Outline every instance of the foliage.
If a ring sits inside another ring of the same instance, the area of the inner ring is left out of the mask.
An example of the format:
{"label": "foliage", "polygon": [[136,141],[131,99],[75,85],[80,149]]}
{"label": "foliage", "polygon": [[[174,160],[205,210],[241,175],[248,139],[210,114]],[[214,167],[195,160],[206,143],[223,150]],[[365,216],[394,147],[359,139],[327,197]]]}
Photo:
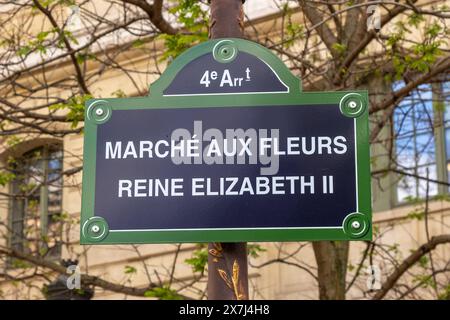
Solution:
{"label": "foliage", "polygon": [[423,288],[427,288],[430,287],[435,288],[436,286],[436,282],[435,284],[434,279],[431,275],[427,274],[421,274],[414,276],[413,282],[416,283]]}
{"label": "foliage", "polygon": [[252,244],[247,244],[247,251],[249,256],[253,258],[258,258],[262,252],[266,252],[268,250],[260,246],[259,244],[254,243]]}
{"label": "foliage", "polygon": [[420,267],[426,269],[424,268],[428,267],[429,263],[429,258],[425,255],[424,255],[419,259],[419,263],[418,261]]}
{"label": "foliage", "polygon": [[[199,248],[193,251],[191,258],[185,259],[185,263],[191,266],[193,271],[196,272],[203,273],[207,265],[208,259],[208,254],[207,245],[199,245]],[[254,258],[258,258],[262,252],[266,252],[266,249],[262,247],[258,244],[252,244],[248,243],[247,246],[247,252],[250,257]]]}
{"label": "foliage", "polygon": [[126,93],[123,90],[119,89],[111,93],[112,96],[118,98],[123,98],[127,97]]}
{"label": "foliage", "polygon": [[443,291],[439,294],[438,299],[441,300],[450,300],[450,284],[446,286]]}
{"label": "foliage", "polygon": [[283,7],[283,10],[286,15],[286,19],[284,29],[285,30],[287,39],[284,41],[283,45],[285,48],[289,48],[293,45],[295,44],[297,39],[303,39],[304,27],[303,25],[297,22],[292,18],[293,11],[289,6],[287,2]]}
{"label": "foliage", "polygon": [[162,286],[164,287],[159,287],[153,288],[145,292],[145,297],[157,298],[161,300],[183,300],[183,297],[174,290],[170,288],[167,286]]}
{"label": "foliage", "polygon": [[179,34],[173,35],[164,34],[159,37],[164,40],[166,48],[165,52],[161,55],[161,61],[168,60],[173,60],[186,50],[195,45],[199,43],[207,40],[207,36],[202,34],[188,35]]}
{"label": "foliage", "polygon": [[28,269],[34,267],[30,263],[20,259],[14,258],[12,259],[10,264],[13,269]]}
{"label": "foliage", "polygon": [[6,172],[0,171],[0,186],[4,187],[9,183],[14,180],[15,176],[16,175],[10,172]]}
{"label": "foliage", "polygon": [[[24,57],[28,55],[33,52],[36,52],[42,54],[46,54],[49,48],[53,45],[60,49],[65,47],[64,41],[67,41],[73,44],[78,44],[78,41],[71,31],[66,30],[62,30],[58,28],[54,28],[47,31],[40,31],[35,37],[28,41],[24,43],[17,49],[16,54],[21,57]],[[82,55],[80,53],[80,58]],[[92,55],[89,56],[92,57]]]}
{"label": "foliage", "polygon": [[67,110],[67,114],[66,117],[69,122],[71,122],[71,127],[74,128],[78,127],[79,122],[84,120],[84,116],[85,106],[86,101],[93,97],[90,95],[81,95],[79,96],[75,96],[69,99],[68,99],[66,103],[62,103],[56,104],[50,107],[50,110]]}
{"label": "foliage", "polygon": [[136,268],[132,266],[127,265],[123,268],[125,268],[124,273],[127,274],[133,274],[137,273],[137,269]]}
{"label": "foliage", "polygon": [[[408,71],[428,72],[431,66],[442,53],[441,47],[444,43],[439,37],[443,31],[442,27],[437,21],[427,22],[421,14],[413,13],[408,16],[407,21],[397,21],[395,31],[391,33],[387,41],[387,44],[391,51],[392,60],[395,71],[395,79],[401,79],[404,73]],[[412,33],[421,33],[422,41],[413,44],[405,53],[405,49],[399,45],[406,40],[406,36]]]}
{"label": "foliage", "polygon": [[9,147],[13,147],[23,142],[23,138],[19,136],[13,135],[9,137],[8,136],[6,143]]}
{"label": "foliage", "polygon": [[410,219],[415,219],[421,221],[424,217],[425,212],[422,210],[415,210],[409,213],[408,213],[407,217]]}
{"label": "foliage", "polygon": [[158,37],[163,39],[165,44],[166,50],[162,55],[161,60],[168,60],[176,58],[185,50],[195,45],[208,39],[208,28],[209,20],[207,11],[204,9],[204,5],[201,1],[191,0],[183,0],[179,1],[174,1],[175,5],[168,12],[177,17],[177,21],[181,24],[181,29],[184,31],[174,35],[162,34]]}
{"label": "foliage", "polygon": [[193,271],[196,272],[203,273],[207,264],[208,260],[208,255],[207,246],[203,245],[201,247],[196,250],[192,252],[192,257],[185,260],[185,263],[191,266]]}
{"label": "foliage", "polygon": [[344,44],[338,43],[334,43],[333,46],[332,46],[335,51],[338,52],[341,56],[344,55],[347,50],[347,46]]}
{"label": "foliage", "polygon": [[80,53],[76,55],[76,59],[79,64],[85,63],[86,61],[93,60],[95,59],[95,55],[93,53],[85,52],[84,53]]}

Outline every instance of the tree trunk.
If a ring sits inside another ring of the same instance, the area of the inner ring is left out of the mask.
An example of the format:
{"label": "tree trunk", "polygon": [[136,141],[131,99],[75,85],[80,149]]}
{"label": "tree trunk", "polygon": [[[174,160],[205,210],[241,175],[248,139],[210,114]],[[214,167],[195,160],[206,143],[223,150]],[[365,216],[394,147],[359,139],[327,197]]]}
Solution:
{"label": "tree trunk", "polygon": [[[248,299],[248,277],[247,254],[247,247],[246,243],[210,243],[208,246],[208,299],[213,300],[243,300]],[[243,15],[242,0],[210,0],[211,10],[211,23],[209,33],[211,39],[230,37],[241,38],[243,35]]]}
{"label": "tree trunk", "polygon": [[349,241],[318,241],[313,243],[313,247],[318,268],[319,294],[320,300],[344,300],[346,291],[346,276],[349,247]]}
{"label": "tree trunk", "polygon": [[210,243],[208,247],[208,300],[248,300],[248,279],[247,256],[247,248],[246,243]]}
{"label": "tree trunk", "polygon": [[211,14],[209,36],[212,39],[231,37],[238,38],[242,38],[244,25],[243,23],[244,17],[242,4],[246,1],[244,0],[210,0]]}

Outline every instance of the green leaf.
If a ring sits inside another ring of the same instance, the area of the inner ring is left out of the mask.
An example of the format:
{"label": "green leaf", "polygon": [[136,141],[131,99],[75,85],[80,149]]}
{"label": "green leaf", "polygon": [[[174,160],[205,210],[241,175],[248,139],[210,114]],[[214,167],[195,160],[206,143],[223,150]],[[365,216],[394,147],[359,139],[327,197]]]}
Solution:
{"label": "green leaf", "polygon": [[448,285],[444,288],[443,292],[440,293],[438,297],[439,300],[450,300],[450,284]]}
{"label": "green leaf", "polygon": [[159,39],[163,39],[165,44],[166,49],[161,58],[161,62],[168,59],[174,59],[186,50],[199,43],[208,40],[207,32],[204,33],[189,35],[178,34],[174,35],[163,34],[158,37]]}
{"label": "green leaf", "polygon": [[137,48],[139,48],[143,46],[145,42],[141,39],[137,39],[132,42],[132,47]]}
{"label": "green leaf", "polygon": [[29,263],[19,259],[15,258],[13,259],[12,260],[12,267],[18,269],[27,269],[32,267],[33,266]]}
{"label": "green leaf", "polygon": [[16,53],[20,56],[23,57],[29,54],[32,50],[32,48],[30,46],[26,45],[24,46],[19,48]]}
{"label": "green leaf", "polygon": [[416,13],[412,13],[408,18],[408,24],[415,27],[418,27],[419,24],[425,20],[422,14]]}
{"label": "green leaf", "polygon": [[266,249],[261,247],[259,244],[249,244],[248,243],[247,248],[248,255],[252,257],[253,258],[257,258],[259,257],[261,252],[263,252],[267,251]]}
{"label": "green leaf", "polygon": [[423,220],[425,212],[420,210],[415,210],[415,211],[408,213],[407,217],[410,219],[414,220],[418,220],[419,221]]}
{"label": "green leaf", "polygon": [[195,0],[180,0],[178,1],[172,1],[176,4],[169,9],[169,13],[177,16],[178,22],[182,24],[184,29],[191,29],[200,24],[207,26],[208,24],[209,14],[207,10],[203,12],[203,9],[201,1]]}
{"label": "green leaf", "polygon": [[23,137],[19,137],[15,135],[8,137],[6,143],[9,147],[13,147],[17,145],[22,142],[23,142]]}
{"label": "green leaf", "polygon": [[387,250],[396,253],[399,251],[399,244],[397,243],[395,243],[391,245],[388,245]]}
{"label": "green leaf", "polygon": [[338,43],[334,43],[332,46],[332,48],[340,54],[343,55],[347,49],[347,46],[343,44]]}
{"label": "green leaf", "polygon": [[64,30],[63,32],[63,36],[69,41],[76,45],[80,43],[78,41],[77,39],[73,34],[72,32],[68,30]]}
{"label": "green leaf", "polygon": [[0,172],[0,186],[4,187],[5,186],[9,183],[15,179],[16,175],[10,172]]}
{"label": "green leaf", "polygon": [[192,255],[192,257],[185,260],[185,263],[192,266],[193,272],[200,272],[200,273],[204,272],[206,265],[208,261],[208,253],[207,248],[200,248],[202,249],[195,250]]}
{"label": "green leaf", "polygon": [[437,37],[442,29],[442,27],[436,22],[434,22],[431,26],[426,29],[425,34],[433,38]]}
{"label": "green leaf", "polygon": [[42,31],[38,33],[37,36],[37,40],[41,42],[44,41],[50,32],[51,31]]}
{"label": "green leaf", "polygon": [[[442,201],[448,201],[446,202],[450,201],[450,194],[439,194],[435,196],[434,195],[433,200]],[[442,103],[443,107],[445,107],[444,103]],[[438,108],[441,106],[436,107]]]}
{"label": "green leaf", "polygon": [[133,274],[137,273],[137,269],[136,268],[132,266],[126,265],[125,268],[124,273],[127,274]]}
{"label": "green leaf", "polygon": [[201,1],[193,0],[182,0],[178,1],[172,1],[173,4],[169,10],[169,13],[175,16],[180,27],[180,29],[183,29],[183,33],[179,33],[174,35],[163,34],[159,36],[159,39],[163,39],[165,44],[166,49],[161,59],[162,61],[175,58],[187,49],[201,42],[208,40],[209,13],[208,10],[202,10],[206,8]]}
{"label": "green leaf", "polygon": [[173,290],[168,287],[164,286],[165,287],[157,287],[149,290],[144,293],[144,296],[147,297],[157,298],[161,300],[183,300],[183,297]]}
{"label": "green leaf", "polygon": [[79,65],[89,60],[93,60],[95,59],[95,55],[90,53],[81,53],[76,55],[76,59]]}
{"label": "green leaf", "polygon": [[429,258],[425,255],[421,256],[418,262],[420,266],[420,267],[425,268],[427,267],[429,262]]}
{"label": "green leaf", "polygon": [[283,11],[285,12],[286,16],[286,20],[285,29],[288,40],[284,42],[283,46],[287,48],[291,47],[295,42],[296,39],[303,39],[304,27],[301,23],[294,22],[292,18],[293,10],[289,8],[288,4],[286,3],[283,7]]}
{"label": "green leaf", "polygon": [[423,288],[427,288],[429,287],[434,288],[436,287],[436,283],[434,281],[433,277],[430,275],[417,275],[412,279],[413,283],[417,283],[419,285]]}
{"label": "green leaf", "polygon": [[42,247],[39,249],[39,252],[40,256],[45,256],[47,254],[48,250],[48,248]]}
{"label": "green leaf", "polygon": [[119,89],[111,93],[111,95],[117,98],[122,98],[127,97],[127,96],[123,90]]}
{"label": "green leaf", "polygon": [[86,101],[93,97],[90,95],[82,95],[78,96],[75,96],[69,99],[68,99],[66,103],[60,103],[49,107],[50,110],[63,110],[67,109],[68,112],[66,117],[68,121],[72,122],[72,128],[76,128],[79,122],[84,120],[84,112],[85,108],[84,105]]}

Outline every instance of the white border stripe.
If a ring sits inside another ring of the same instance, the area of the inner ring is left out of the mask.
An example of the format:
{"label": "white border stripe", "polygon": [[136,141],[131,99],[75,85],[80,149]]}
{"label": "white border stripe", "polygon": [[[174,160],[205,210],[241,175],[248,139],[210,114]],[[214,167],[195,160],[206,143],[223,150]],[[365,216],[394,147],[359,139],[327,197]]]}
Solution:
{"label": "white border stripe", "polygon": [[220,93],[210,93],[190,94],[177,94],[163,95],[164,97],[168,97],[187,96],[209,96],[214,95],[212,96],[221,95],[234,95],[245,94],[243,95],[252,94],[276,94],[276,93],[280,94],[284,94],[289,93],[289,90],[285,91],[265,92],[240,92]]}
{"label": "white border stripe", "polygon": [[[288,230],[293,230],[316,229],[335,229],[337,230],[342,229],[343,231],[343,226],[335,227],[326,226],[328,227],[268,227],[248,228],[250,227],[242,228],[197,228],[175,229],[125,229],[109,230],[109,232],[135,232],[158,231],[217,231],[240,230],[248,231],[263,230],[281,230],[279,231]],[[358,172],[358,168],[357,161],[358,157],[357,134],[357,130],[356,117],[353,120],[354,129],[355,161],[355,175],[356,197],[356,212],[359,212],[359,207]]]}
{"label": "white border stripe", "polygon": [[340,226],[338,227],[270,227],[248,228],[250,227],[242,228],[197,228],[175,229],[139,229],[109,230],[109,232],[125,232],[134,231],[132,232],[141,231],[216,231],[239,230],[251,231],[260,230],[281,230],[279,231],[288,230],[313,229],[344,229]]}

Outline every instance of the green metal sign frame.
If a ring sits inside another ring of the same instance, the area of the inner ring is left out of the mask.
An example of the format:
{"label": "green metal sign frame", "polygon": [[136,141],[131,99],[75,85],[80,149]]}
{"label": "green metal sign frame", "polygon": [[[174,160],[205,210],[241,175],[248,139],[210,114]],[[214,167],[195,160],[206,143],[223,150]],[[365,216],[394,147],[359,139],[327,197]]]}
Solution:
{"label": "green metal sign frame", "polygon": [[[221,39],[208,41],[192,48],[173,61],[159,79],[150,86],[150,95],[146,97],[97,99],[89,100],[86,104],[85,119],[84,156],[80,244],[156,243],[199,242],[279,241],[351,240],[372,240],[372,226],[370,172],[369,152],[368,99],[367,91],[325,92],[302,92],[300,79],[294,76],[281,60],[266,48],[255,43],[240,39]],[[107,221],[94,213],[95,195],[97,128],[108,120],[116,110],[160,109],[175,108],[195,108],[289,105],[321,105],[324,104],[334,104],[339,106],[343,116],[354,118],[356,139],[357,189],[357,212],[349,212],[341,226],[334,228],[283,228],[232,230],[223,229],[199,230],[175,230],[153,231],[138,230],[117,232],[109,229]],[[276,93],[216,94],[207,99],[200,95],[166,96],[162,93],[171,83],[179,72],[192,60],[210,52],[225,63],[232,60],[230,51],[235,52],[244,52],[256,56],[274,70],[282,82],[289,88],[288,92]],[[221,41],[225,46],[220,46]]]}

